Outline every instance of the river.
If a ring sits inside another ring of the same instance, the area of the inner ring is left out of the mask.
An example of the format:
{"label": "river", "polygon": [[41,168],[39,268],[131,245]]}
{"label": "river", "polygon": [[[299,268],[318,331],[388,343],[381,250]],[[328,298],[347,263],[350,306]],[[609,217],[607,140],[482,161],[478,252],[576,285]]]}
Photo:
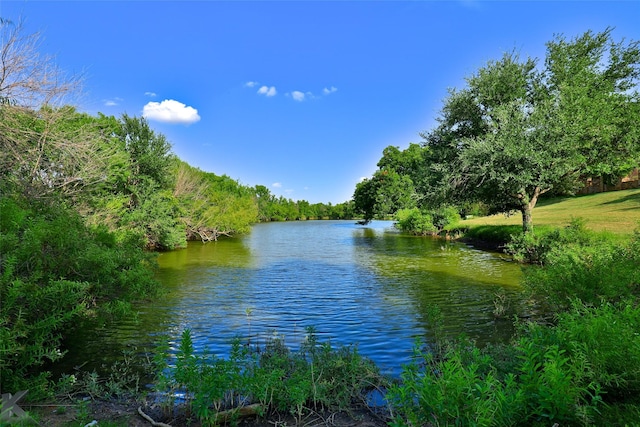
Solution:
{"label": "river", "polygon": [[[168,290],[161,299],[139,307],[137,317],[93,328],[88,341],[86,335],[82,340],[82,358],[93,357],[107,364],[116,352],[126,347],[151,348],[158,339],[168,339],[172,349],[176,349],[183,329],[190,328],[197,352],[206,350],[225,357],[235,336],[259,344],[275,334],[284,338],[286,344],[295,349],[304,338],[306,327],[314,327],[321,341],[329,341],[334,345],[357,345],[360,353],[374,360],[383,371],[396,376],[410,357],[415,338],[419,337],[427,342],[433,338],[428,320],[429,309],[437,304],[443,314],[446,334],[452,338],[462,333],[482,343],[506,340],[512,332],[511,321],[496,319],[493,313],[496,293],[505,295],[514,309],[522,303],[520,266],[502,255],[479,250],[460,243],[406,235],[396,231],[390,221],[375,221],[364,227],[349,221],[305,221],[256,224],[249,235],[209,243],[191,242],[187,249],[163,253],[159,257],[158,278]],[[72,345],[71,361],[79,350]]]}

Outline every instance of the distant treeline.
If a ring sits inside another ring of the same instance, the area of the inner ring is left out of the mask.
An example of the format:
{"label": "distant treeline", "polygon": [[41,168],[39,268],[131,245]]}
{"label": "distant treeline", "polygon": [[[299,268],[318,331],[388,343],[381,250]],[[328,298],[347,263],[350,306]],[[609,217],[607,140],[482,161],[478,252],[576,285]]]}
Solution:
{"label": "distant treeline", "polygon": [[350,203],[336,205],[295,201],[274,195],[264,186],[248,187],[227,176],[202,171],[187,164],[172,154],[170,145],[164,136],[153,131],[145,119],[124,115],[120,118],[100,114],[96,117],[76,111],[73,107],[30,109],[5,104],[0,111],[2,122],[2,196],[22,198],[26,202],[35,201],[61,204],[78,212],[92,226],[105,226],[113,232],[132,234],[143,241],[145,247],[155,249],[171,249],[185,246],[188,239],[214,240],[223,235],[228,236],[249,231],[251,224],[261,221],[271,221],[330,218],[335,219],[351,218],[354,214]]}

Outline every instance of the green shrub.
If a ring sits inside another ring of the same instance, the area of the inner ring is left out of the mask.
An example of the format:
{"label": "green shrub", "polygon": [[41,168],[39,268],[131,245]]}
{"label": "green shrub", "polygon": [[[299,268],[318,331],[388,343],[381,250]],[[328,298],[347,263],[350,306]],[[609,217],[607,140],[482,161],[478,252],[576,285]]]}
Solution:
{"label": "green shrub", "polygon": [[585,360],[584,380],[599,385],[609,399],[620,398],[640,392],[640,329],[640,307],[629,300],[618,304],[606,303],[596,307],[588,306],[578,300],[574,300],[570,310],[559,315],[556,326],[552,328],[532,324],[527,326],[527,335],[536,337],[540,345],[557,346],[574,360]]}
{"label": "green shrub", "polygon": [[[69,332],[81,317],[95,314],[96,310],[101,312],[112,302],[133,300],[152,294],[157,289],[152,270],[153,260],[133,241],[117,242],[116,238],[103,229],[92,230],[86,227],[78,215],[62,206],[40,205],[23,206],[20,200],[2,197],[0,201],[0,344],[0,388],[10,390],[31,388],[33,398],[40,392],[47,393],[46,372],[41,372],[43,364],[60,359],[65,351],[61,345],[64,334]],[[117,308],[121,304],[110,304]]]}
{"label": "green shrub", "polygon": [[509,242],[513,235],[517,234],[522,230],[522,226],[518,225],[494,226],[496,225],[483,225],[479,226],[474,226],[467,229],[463,229],[464,238],[476,239],[480,241],[492,243],[496,246],[500,246]]}
{"label": "green shrub", "polygon": [[[300,420],[303,415],[322,408],[336,410],[344,410],[359,402],[363,403],[367,391],[374,387],[379,387],[386,382],[374,364],[361,356],[354,348],[348,347],[333,349],[329,343],[318,343],[314,331],[309,329],[306,341],[297,352],[289,351],[281,337],[275,336],[269,340],[263,348],[244,345],[237,339],[233,343],[229,358],[223,359],[207,354],[195,355],[190,330],[183,331],[174,371],[166,368],[166,352],[156,359],[159,391],[180,390],[186,393],[188,406],[195,416],[204,424],[216,424],[220,411],[237,408],[256,403],[262,408],[262,413],[290,413]],[[173,402],[167,402],[165,406],[170,407]]]}
{"label": "green shrub", "polygon": [[510,240],[505,246],[506,252],[512,254],[515,260],[531,264],[545,265],[550,262],[554,254],[564,252],[568,249],[572,249],[604,246],[610,243],[606,235],[588,230],[583,219],[579,218],[574,218],[569,225],[563,228],[545,229],[537,230],[531,233],[517,233],[510,236]]}
{"label": "green shrub", "polygon": [[460,215],[466,218],[487,216],[490,215],[490,208],[485,203],[481,202],[465,202],[461,204],[460,211]]}
{"label": "green shrub", "polygon": [[405,366],[399,382],[390,387],[387,397],[394,412],[393,425],[450,425],[469,426],[516,425],[521,415],[524,399],[522,392],[517,387],[515,375],[510,375],[503,381],[498,380],[496,373],[492,367],[490,358],[475,347],[470,349],[462,343],[449,348],[441,357],[433,353],[421,351],[419,346],[415,347],[413,362]]}
{"label": "green shrub", "polygon": [[434,234],[437,230],[433,223],[433,216],[429,213],[420,211],[418,208],[412,208],[410,209],[402,209],[397,211],[395,215],[397,226],[400,230],[419,235],[423,235]]}
{"label": "green shrub", "polygon": [[589,364],[580,354],[575,353],[571,355],[557,345],[542,345],[535,337],[525,336],[518,341],[516,347],[520,352],[519,358],[521,363],[517,367],[519,388],[526,400],[526,408],[523,415],[526,420],[531,423],[551,423],[555,422],[589,424],[597,412],[597,408],[601,401],[599,384],[589,381]]}
{"label": "green shrub", "polygon": [[[590,424],[596,415],[601,402],[600,389],[596,382],[590,381],[589,363],[583,358],[570,354],[558,346],[542,342],[535,334],[522,336],[509,351],[514,356],[508,365],[493,360],[494,351],[482,351],[466,340],[449,343],[442,354],[423,351],[416,345],[413,361],[404,367],[400,380],[390,387],[387,396],[394,414],[392,425],[521,426],[550,425],[556,422],[569,425]],[[505,372],[498,368],[509,367]]]}
{"label": "green shrub", "polygon": [[597,306],[603,302],[617,302],[640,295],[640,242],[640,235],[636,234],[635,238],[629,243],[620,245],[603,244],[591,245],[569,245],[553,247],[545,256],[545,268],[530,268],[525,270],[524,284],[533,295],[551,312],[564,311],[570,307],[572,300],[577,299],[588,305]]}
{"label": "green shrub", "polygon": [[456,223],[461,220],[457,208],[450,206],[443,206],[434,210],[421,210],[417,208],[401,209],[395,213],[396,225],[401,230],[417,235],[427,235],[439,233],[448,226]]}
{"label": "green shrub", "polygon": [[435,328],[434,343],[424,348],[417,342],[411,364],[404,365],[400,380],[389,389],[387,396],[394,415],[392,425],[517,426],[550,425],[556,422],[566,425],[589,425],[596,419],[601,402],[601,387],[594,374],[593,365],[583,352],[570,351],[584,348],[577,338],[561,333],[562,329],[531,323],[520,328],[520,336],[511,344],[492,345],[481,349],[468,339],[446,340],[437,332],[441,320],[437,307],[432,307],[429,319],[431,328]]}
{"label": "green shrub", "polygon": [[439,232],[443,230],[447,227],[455,224],[461,221],[461,218],[457,208],[452,206],[446,205],[434,210],[432,214],[433,220],[433,224]]}

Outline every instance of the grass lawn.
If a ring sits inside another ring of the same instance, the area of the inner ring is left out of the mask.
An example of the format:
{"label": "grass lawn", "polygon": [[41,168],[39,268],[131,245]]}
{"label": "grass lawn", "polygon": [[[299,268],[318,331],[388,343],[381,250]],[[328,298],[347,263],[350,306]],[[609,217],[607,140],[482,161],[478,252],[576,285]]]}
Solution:
{"label": "grass lawn", "polygon": [[[640,228],[640,189],[632,189],[581,196],[546,199],[540,200],[533,211],[533,226],[545,226],[560,227],[568,225],[572,218],[580,217],[586,221],[586,227],[594,231],[608,232],[618,235],[631,235],[633,231]],[[495,215],[487,217],[480,217],[462,221],[457,226],[473,228],[480,226],[493,225],[497,226],[522,225],[522,218],[520,213],[516,213],[508,217],[504,215]]]}

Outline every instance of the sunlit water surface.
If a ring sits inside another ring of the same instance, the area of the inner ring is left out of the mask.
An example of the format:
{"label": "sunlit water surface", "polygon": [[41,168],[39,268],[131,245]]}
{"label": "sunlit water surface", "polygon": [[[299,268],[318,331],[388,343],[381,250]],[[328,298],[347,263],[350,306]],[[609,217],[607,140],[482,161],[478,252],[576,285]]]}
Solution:
{"label": "sunlit water surface", "polygon": [[513,309],[521,303],[520,267],[501,255],[478,250],[463,244],[401,234],[388,221],[375,221],[364,228],[349,221],[308,221],[257,224],[247,236],[203,244],[198,242],[190,243],[187,249],[164,253],[159,256],[160,270],[157,277],[168,290],[161,300],[138,307],[139,316],[115,323],[92,328],[72,343],[69,363],[78,364],[90,359],[93,366],[114,361],[124,348],[153,348],[158,339],[168,339],[174,352],[177,347],[183,330],[190,329],[197,351],[208,351],[221,356],[227,355],[234,337],[259,344],[277,333],[293,349],[304,339],[307,327],[314,327],[321,341],[329,340],[334,346],[357,344],[360,353],[372,359],[386,372],[398,375],[402,365],[409,360],[416,336],[427,342],[432,339],[428,317],[429,309],[436,304],[443,312],[446,334],[453,337],[462,333],[483,343],[506,340],[512,332],[511,321],[496,320],[493,314],[495,297],[498,292],[507,296]]}

